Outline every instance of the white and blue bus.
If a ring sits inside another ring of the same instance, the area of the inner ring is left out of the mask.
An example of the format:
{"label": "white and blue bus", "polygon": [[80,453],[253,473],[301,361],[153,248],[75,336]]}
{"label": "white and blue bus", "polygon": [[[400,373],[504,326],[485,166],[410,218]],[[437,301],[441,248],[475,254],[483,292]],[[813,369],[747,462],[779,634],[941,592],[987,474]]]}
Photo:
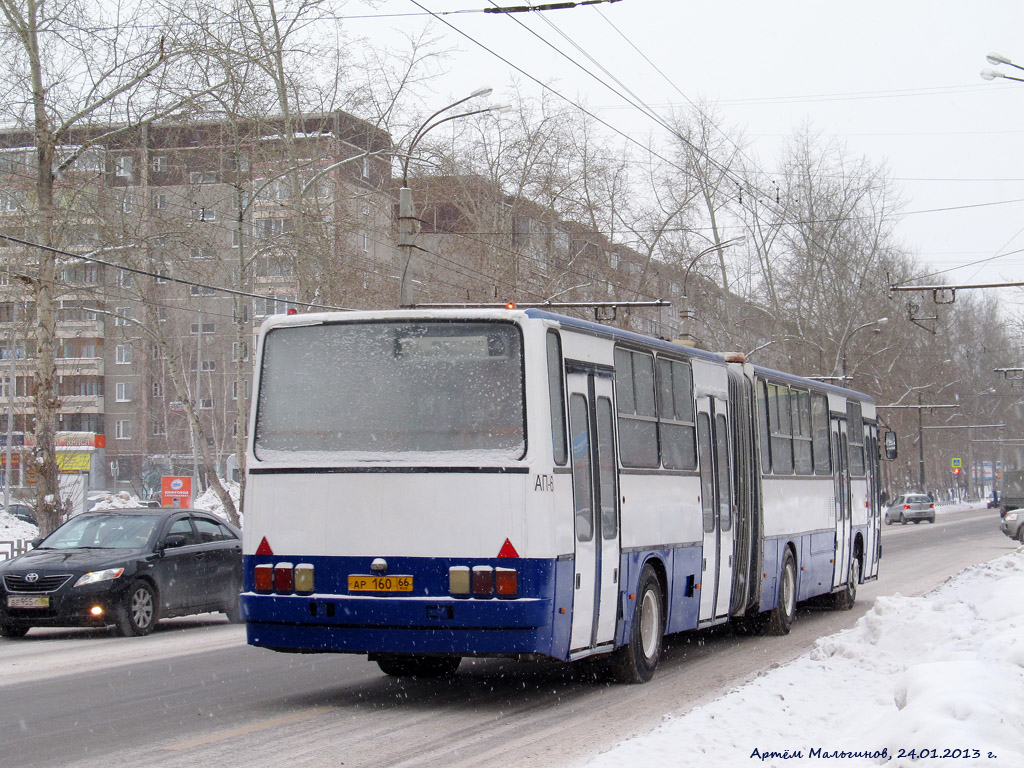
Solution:
{"label": "white and blue bus", "polygon": [[654,338],[534,309],[432,310],[275,315],[261,328],[247,467],[242,605],[250,644],[280,651],[366,653],[389,675],[451,675],[465,656],[545,657],[568,661],[606,653],[620,680],[642,682],[653,676],[665,635],[733,621],[745,631],[788,633],[798,602],[821,596],[842,608],[853,606],[858,583],[877,577],[881,549],[876,410],[866,395]]}

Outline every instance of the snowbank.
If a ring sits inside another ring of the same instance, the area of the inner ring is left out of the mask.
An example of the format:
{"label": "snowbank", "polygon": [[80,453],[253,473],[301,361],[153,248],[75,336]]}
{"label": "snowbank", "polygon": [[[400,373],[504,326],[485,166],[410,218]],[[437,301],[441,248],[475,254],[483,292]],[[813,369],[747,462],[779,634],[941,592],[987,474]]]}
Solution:
{"label": "snowbank", "polygon": [[[202,493],[194,502],[193,506],[197,509],[202,509],[210,512],[225,520],[229,519],[223,504],[213,488],[211,487]],[[232,482],[221,480],[222,483],[227,490],[241,518],[240,505],[240,484],[236,482]]]}
{"label": "snowbank", "polygon": [[0,541],[31,540],[39,535],[37,526],[31,524],[23,521],[5,512],[0,511]]}
{"label": "snowbank", "polygon": [[630,765],[715,768],[742,765],[783,766],[995,766],[1024,765],[1024,549],[963,572],[923,597],[881,596],[852,629],[818,640],[813,651],[682,717],[671,719],[652,734],[626,741],[587,764],[592,768]]}

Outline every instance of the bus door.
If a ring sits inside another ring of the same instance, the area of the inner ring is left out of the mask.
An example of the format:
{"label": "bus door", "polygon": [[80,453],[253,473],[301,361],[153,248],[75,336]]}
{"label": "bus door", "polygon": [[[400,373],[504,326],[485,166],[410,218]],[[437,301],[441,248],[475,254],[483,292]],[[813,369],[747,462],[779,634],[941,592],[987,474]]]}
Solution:
{"label": "bus door", "polygon": [[699,621],[708,621],[728,615],[730,605],[734,562],[733,500],[726,402],[720,398],[698,397],[697,421],[698,457],[700,467],[703,532],[703,548],[700,593]]}
{"label": "bus door", "polygon": [[840,418],[832,420],[832,453],[834,480],[836,544],[833,587],[838,587],[848,582],[848,575],[852,534],[851,515],[851,499],[848,446],[847,420]]}
{"label": "bus door", "polygon": [[877,426],[866,426],[865,433],[867,491],[866,495],[867,511],[867,527],[862,570],[864,579],[877,577],[879,564],[877,554],[880,531],[880,517],[879,458],[877,436]]}
{"label": "bus door", "polygon": [[575,371],[570,368],[567,375],[569,406],[575,527],[575,576],[570,653],[613,642],[616,630],[620,551],[617,469],[614,446],[614,428],[611,372],[602,370]]}

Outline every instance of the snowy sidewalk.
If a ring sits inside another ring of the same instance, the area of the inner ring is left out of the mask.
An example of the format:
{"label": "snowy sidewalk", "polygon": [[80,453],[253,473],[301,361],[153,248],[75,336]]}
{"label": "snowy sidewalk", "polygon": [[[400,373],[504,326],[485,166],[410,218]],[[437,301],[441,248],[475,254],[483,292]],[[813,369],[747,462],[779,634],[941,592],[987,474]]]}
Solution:
{"label": "snowy sidewalk", "polygon": [[589,763],[589,768],[611,768],[615,766],[730,768],[737,766],[956,766],[1024,766],[1024,551],[1019,551],[964,571],[924,597],[880,597],[852,629],[818,640],[814,650],[679,718],[670,719],[653,733],[622,743]]}

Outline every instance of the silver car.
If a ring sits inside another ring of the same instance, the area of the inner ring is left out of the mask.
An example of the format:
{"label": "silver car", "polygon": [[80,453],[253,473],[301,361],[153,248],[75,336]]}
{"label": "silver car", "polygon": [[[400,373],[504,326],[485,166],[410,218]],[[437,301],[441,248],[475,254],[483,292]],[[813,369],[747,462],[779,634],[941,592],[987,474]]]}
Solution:
{"label": "silver car", "polygon": [[1024,545],[1024,508],[1007,511],[1000,521],[1000,530],[1006,535],[1011,538],[1019,541]]}
{"label": "silver car", "polygon": [[886,524],[892,524],[897,521],[905,526],[908,522],[919,523],[925,519],[930,523],[935,523],[935,513],[934,504],[929,496],[922,494],[912,493],[898,496],[886,510],[884,516]]}

